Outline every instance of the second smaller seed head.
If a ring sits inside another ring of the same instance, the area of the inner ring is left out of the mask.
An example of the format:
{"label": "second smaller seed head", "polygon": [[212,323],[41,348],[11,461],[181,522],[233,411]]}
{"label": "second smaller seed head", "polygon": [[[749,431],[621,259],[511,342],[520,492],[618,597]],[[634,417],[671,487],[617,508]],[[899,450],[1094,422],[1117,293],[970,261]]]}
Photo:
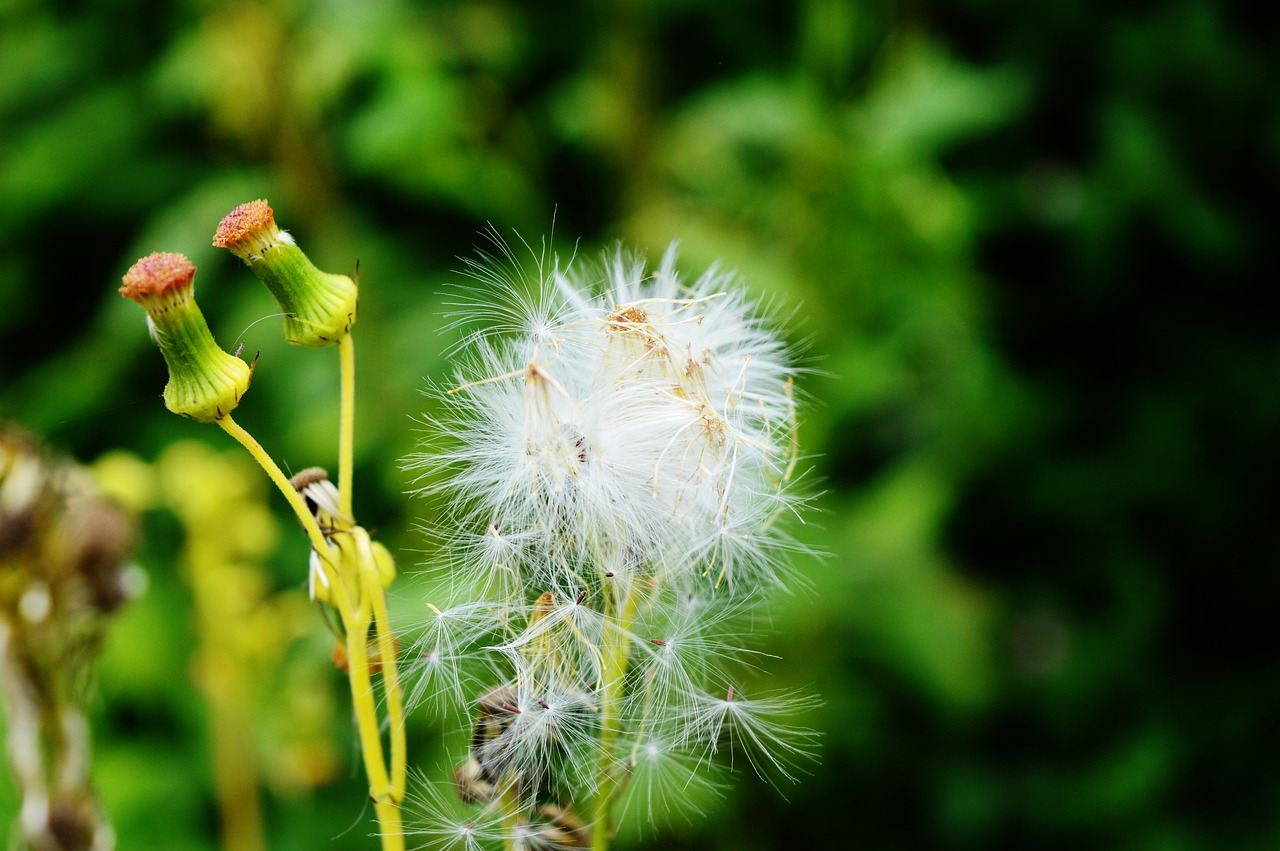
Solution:
{"label": "second smaller seed head", "polygon": [[266,200],[255,200],[238,206],[223,218],[213,240],[213,246],[230,250],[244,261],[267,286],[285,314],[285,334],[287,341],[295,345],[321,347],[336,344],[349,330],[356,318],[357,285],[350,277],[322,272],[314,266],[290,235],[276,224],[273,211]]}

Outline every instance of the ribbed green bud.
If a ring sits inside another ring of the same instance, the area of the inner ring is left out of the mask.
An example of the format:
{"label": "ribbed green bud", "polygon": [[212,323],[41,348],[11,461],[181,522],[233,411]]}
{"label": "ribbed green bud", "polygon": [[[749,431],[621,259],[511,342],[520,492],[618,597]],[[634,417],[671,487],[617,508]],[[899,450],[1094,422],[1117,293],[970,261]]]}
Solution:
{"label": "ribbed green bud", "polygon": [[231,250],[253,270],[273,294],[285,315],[285,338],[294,345],[321,347],[336,344],[349,330],[356,318],[357,284],[348,276],[325,273],[315,267],[289,234],[275,224],[273,211],[264,199],[241,204],[221,221],[213,242],[214,246]]}
{"label": "ribbed green bud", "polygon": [[169,368],[169,381],[164,392],[165,406],[174,413],[202,422],[213,422],[230,413],[249,386],[252,370],[248,364],[218,347],[194,298],[194,265],[182,254],[154,253],[136,262],[124,277],[120,293],[136,302],[146,311],[151,332]]}

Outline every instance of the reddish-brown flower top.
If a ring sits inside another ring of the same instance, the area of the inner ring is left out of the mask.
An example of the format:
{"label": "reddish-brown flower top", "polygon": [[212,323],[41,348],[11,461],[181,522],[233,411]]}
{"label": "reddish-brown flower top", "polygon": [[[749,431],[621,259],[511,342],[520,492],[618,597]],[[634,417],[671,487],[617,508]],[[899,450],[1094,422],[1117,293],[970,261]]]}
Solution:
{"label": "reddish-brown flower top", "polygon": [[280,229],[266,200],[261,199],[240,204],[223,218],[214,236],[213,246],[229,250],[245,262],[270,290],[280,306],[285,318],[285,337],[292,344],[318,347],[336,344],[349,330],[356,317],[357,288],[354,281],[346,276],[326,274],[315,267],[287,231]]}
{"label": "reddish-brown flower top", "polygon": [[186,256],[174,253],[154,253],[137,261],[124,276],[120,293],[139,304],[147,314],[148,327],[169,368],[169,380],[164,393],[166,407],[173,412],[201,422],[211,422],[221,419],[233,410],[250,383],[252,370],[248,364],[218,348],[195,301],[193,280],[196,268]]}
{"label": "reddish-brown flower top", "polygon": [[213,242],[214,247],[230,249],[234,251],[248,240],[259,241],[264,233],[269,234],[279,230],[275,226],[273,212],[265,198],[240,204],[223,218],[216,232]]}
{"label": "reddish-brown flower top", "polygon": [[155,252],[137,261],[123,277],[123,286],[118,290],[121,294],[141,304],[168,296],[183,296],[191,290],[196,268],[187,257],[181,254]]}

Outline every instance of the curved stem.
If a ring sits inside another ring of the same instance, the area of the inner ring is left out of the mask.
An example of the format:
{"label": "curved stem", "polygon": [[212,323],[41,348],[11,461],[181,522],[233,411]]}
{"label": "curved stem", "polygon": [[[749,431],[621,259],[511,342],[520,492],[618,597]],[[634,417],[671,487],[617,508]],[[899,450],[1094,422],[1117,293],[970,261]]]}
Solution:
{"label": "curved stem", "polygon": [[302,497],[285,476],[278,466],[257,441],[228,414],[217,421],[220,426],[246,448],[284,496],[294,511],[309,537],[313,547],[324,562],[330,548],[312,513],[308,510]]}
{"label": "curved stem", "polygon": [[[380,827],[381,844],[384,851],[403,851],[404,843],[399,803],[403,793],[403,778],[397,786],[392,783],[385,765],[368,659],[368,635],[382,597],[375,564],[362,571],[354,534],[347,533],[348,540],[332,547],[305,502],[274,461],[254,438],[228,415],[217,421],[219,425],[246,448],[285,497],[302,524],[330,579],[331,592],[345,631],[351,693],[365,768]],[[401,738],[398,745],[393,731],[393,775],[395,754],[399,750],[402,776],[404,758],[403,727],[402,723],[392,728],[399,729]],[[394,662],[389,639],[379,635],[379,649]],[[370,582],[378,590],[372,594],[372,609],[366,599]],[[348,581],[353,581],[357,597],[353,603]],[[336,565],[331,562],[336,551],[338,560]],[[382,602],[383,618],[385,622],[385,601]],[[399,707],[398,684],[395,703]]]}

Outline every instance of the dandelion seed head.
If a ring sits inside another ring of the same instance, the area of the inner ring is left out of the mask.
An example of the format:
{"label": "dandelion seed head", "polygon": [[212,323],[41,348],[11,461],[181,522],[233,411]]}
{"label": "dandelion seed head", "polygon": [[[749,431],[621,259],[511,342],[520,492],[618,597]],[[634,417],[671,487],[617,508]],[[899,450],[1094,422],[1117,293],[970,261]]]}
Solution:
{"label": "dandelion seed head", "polygon": [[494,234],[494,249],[464,263],[468,284],[452,301],[454,327],[465,330],[452,383],[431,391],[433,406],[420,452],[407,461],[425,494],[444,499],[436,536],[450,552],[448,585],[480,596],[477,602],[434,609],[412,643],[412,699],[459,698],[474,719],[467,758],[453,770],[458,794],[485,812],[505,794],[504,844],[519,848],[579,847],[588,833],[577,812],[615,784],[623,814],[639,813],[652,825],[666,812],[697,812],[715,792],[712,758],[744,759],[761,774],[790,779],[811,738],[789,722],[805,699],[781,694],[747,699],[728,686],[768,654],[752,647],[748,615],[768,592],[792,583],[790,556],[805,549],[786,533],[807,499],[797,488],[795,368],[787,347],[735,275],[715,266],[691,281],[678,272],[674,245],[652,270],[642,257],[615,250],[596,261],[561,264],[542,247],[530,269]]}
{"label": "dandelion seed head", "polygon": [[[457,384],[439,400],[445,409],[436,425],[453,439],[428,446],[409,463],[423,472],[446,468],[448,474],[425,487],[461,498],[456,514],[459,541],[492,529],[531,544],[519,553],[502,552],[501,564],[523,576],[547,579],[573,572],[573,553],[589,548],[596,556],[638,551],[667,570],[684,569],[716,582],[774,581],[777,575],[770,534],[755,534],[785,498],[795,419],[787,348],[744,295],[737,277],[714,267],[688,285],[676,270],[673,248],[650,275],[642,258],[615,251],[596,266],[551,267],[544,253],[523,287],[514,255],[503,245],[498,252],[468,263],[469,274],[490,289],[456,304],[459,324],[483,326],[484,317],[495,318],[499,329],[472,332],[464,344]],[[500,558],[477,558],[473,569],[490,574]],[[497,539],[487,552],[498,556]]]}

